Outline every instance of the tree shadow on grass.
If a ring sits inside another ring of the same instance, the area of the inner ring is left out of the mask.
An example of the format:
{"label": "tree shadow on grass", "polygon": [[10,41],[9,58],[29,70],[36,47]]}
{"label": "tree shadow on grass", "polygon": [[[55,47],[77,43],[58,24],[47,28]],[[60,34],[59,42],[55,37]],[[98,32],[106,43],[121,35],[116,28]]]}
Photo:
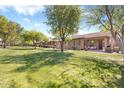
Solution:
{"label": "tree shadow on grass", "polygon": [[44,50],[43,52],[39,52],[25,55],[8,56],[3,56],[1,57],[0,55],[0,64],[24,64],[23,66],[19,67],[13,71],[19,72],[23,72],[28,70],[29,71],[34,72],[41,68],[41,67],[46,66],[52,66],[58,64],[62,64],[66,61],[73,55],[72,53],[64,52],[63,53],[59,51],[55,50]]}
{"label": "tree shadow on grass", "polygon": [[[95,70],[99,70],[99,71],[101,75],[100,76],[102,81],[103,79],[103,82],[106,82],[106,86],[104,87],[114,87],[116,84],[116,87],[124,88],[124,65],[120,64],[117,64],[117,62],[110,62],[106,60],[100,59],[93,57],[86,57],[88,56],[82,58],[82,59],[87,61],[90,62],[95,62],[96,63],[96,67]],[[112,74],[113,72],[113,77],[112,75],[113,79],[109,81],[109,79],[107,82],[107,78],[109,78],[109,74],[108,76],[103,75],[107,73],[103,72],[103,70],[106,70],[104,69],[111,71]],[[120,74],[121,76],[122,77],[118,79],[118,77],[114,74]],[[119,70],[116,70],[117,69]]]}
{"label": "tree shadow on grass", "polygon": [[124,66],[120,66],[119,68],[121,72],[121,76],[122,76],[120,80],[118,80],[118,85],[120,88],[124,88]]}
{"label": "tree shadow on grass", "polygon": [[24,48],[15,48],[10,50],[36,50],[33,48],[26,48],[28,49]]}
{"label": "tree shadow on grass", "polygon": [[29,47],[31,48],[27,47],[22,47],[18,48],[9,48],[12,50],[37,50],[33,47]]}

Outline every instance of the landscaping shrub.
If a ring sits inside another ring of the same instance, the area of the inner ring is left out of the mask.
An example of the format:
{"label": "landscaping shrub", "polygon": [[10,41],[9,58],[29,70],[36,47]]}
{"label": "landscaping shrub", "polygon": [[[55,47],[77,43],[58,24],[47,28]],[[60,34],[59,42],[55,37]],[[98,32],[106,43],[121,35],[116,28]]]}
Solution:
{"label": "landscaping shrub", "polygon": [[74,50],[77,48],[74,46],[71,48]]}
{"label": "landscaping shrub", "polygon": [[120,49],[119,47],[114,47],[113,51],[117,53],[119,53]]}
{"label": "landscaping shrub", "polygon": [[112,51],[111,47],[109,46],[108,45],[105,49],[105,52],[111,53]]}

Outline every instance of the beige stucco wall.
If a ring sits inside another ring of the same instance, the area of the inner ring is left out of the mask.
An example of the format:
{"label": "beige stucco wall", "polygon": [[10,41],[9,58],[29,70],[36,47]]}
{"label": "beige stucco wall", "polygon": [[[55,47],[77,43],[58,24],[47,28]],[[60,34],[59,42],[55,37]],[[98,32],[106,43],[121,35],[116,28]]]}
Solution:
{"label": "beige stucco wall", "polygon": [[84,39],[80,39],[80,49],[84,49]]}
{"label": "beige stucco wall", "polygon": [[107,46],[112,44],[107,36],[106,38],[105,36],[104,41],[105,44],[104,44],[106,48]]}
{"label": "beige stucco wall", "polygon": [[113,48],[117,46],[117,45],[113,38],[111,37],[110,36],[109,43],[111,46],[111,48]]}
{"label": "beige stucco wall", "polygon": [[[64,49],[73,49],[80,50],[85,48],[85,43],[88,43],[84,41],[87,40],[93,40],[96,42],[94,42],[96,47],[97,47],[98,50],[99,48],[99,41],[102,40],[104,41],[104,47],[107,47],[107,45],[111,45],[113,47],[116,45],[113,39],[108,37],[99,37],[95,38],[90,38],[86,39],[82,38],[75,39],[68,41],[67,40],[64,44]],[[60,48],[61,46],[59,41],[57,41],[56,43],[55,41],[56,47],[56,48]],[[51,43],[51,44],[55,44],[53,43],[55,42]]]}

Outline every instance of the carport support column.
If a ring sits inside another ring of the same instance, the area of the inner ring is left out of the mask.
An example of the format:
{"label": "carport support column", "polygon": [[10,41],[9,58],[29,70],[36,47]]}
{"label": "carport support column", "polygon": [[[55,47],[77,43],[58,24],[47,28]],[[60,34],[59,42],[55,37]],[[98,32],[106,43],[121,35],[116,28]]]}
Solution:
{"label": "carport support column", "polygon": [[107,47],[109,43],[108,44],[108,40],[107,36],[104,40],[105,44],[105,47]]}
{"label": "carport support column", "polygon": [[84,39],[80,39],[80,49],[84,49]]}
{"label": "carport support column", "polygon": [[95,42],[97,50],[99,50],[99,40],[95,40]]}

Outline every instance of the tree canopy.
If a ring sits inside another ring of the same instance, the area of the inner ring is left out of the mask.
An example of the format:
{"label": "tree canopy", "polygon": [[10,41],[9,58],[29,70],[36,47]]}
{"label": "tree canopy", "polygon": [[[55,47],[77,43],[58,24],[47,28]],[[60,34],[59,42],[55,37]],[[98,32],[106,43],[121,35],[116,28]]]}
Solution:
{"label": "tree canopy", "polygon": [[23,29],[20,24],[16,23],[17,22],[10,21],[4,16],[0,16],[0,38],[2,38],[4,44],[4,48],[6,48],[6,43],[9,43],[7,42],[12,43],[10,42],[15,42],[17,37],[20,32],[21,34],[21,32]]}
{"label": "tree canopy", "polygon": [[42,42],[47,42],[48,41],[48,37],[46,36],[42,33],[35,30],[29,30],[27,31],[28,30],[24,31],[21,35],[22,39],[23,39],[23,43],[26,44],[30,44],[35,46],[36,49],[36,45],[39,41],[39,43]]}
{"label": "tree canopy", "polygon": [[30,44],[35,45],[36,48],[36,43],[42,41],[42,42],[46,42],[48,41],[48,37],[46,36],[42,33],[35,30],[28,30],[28,31],[24,29],[21,25],[16,22],[9,20],[4,16],[0,16],[0,38],[2,39],[4,46],[5,49],[6,47],[6,45],[10,45],[23,44]]}
{"label": "tree canopy", "polygon": [[102,31],[107,31],[111,32],[112,36],[117,39],[118,36],[120,38],[118,38],[121,42],[121,37],[119,36],[122,36],[120,32],[121,32],[121,29],[124,22],[124,14],[123,16],[124,10],[124,6],[115,6],[111,5],[107,6],[109,5],[106,5],[102,6],[97,6],[91,7],[87,9],[86,8],[87,16],[86,14],[87,19],[87,23],[90,25],[95,25],[99,26]]}
{"label": "tree canopy", "polygon": [[71,6],[67,5],[62,5],[58,6],[57,5],[53,6],[46,6],[45,10],[45,14],[47,18],[47,25],[49,25],[51,29],[50,30],[51,33],[55,36],[59,38],[61,42],[61,51],[63,51],[63,47],[65,39],[70,35],[72,35],[78,32],[80,20],[81,19],[81,15],[82,11],[80,6],[70,5]]}
{"label": "tree canopy", "polygon": [[97,6],[91,7],[86,10],[87,14],[86,12],[87,16],[86,14],[87,19],[87,23],[90,25],[95,25],[99,26],[101,30],[110,32],[113,38],[117,45],[121,48],[123,55],[124,57],[124,27],[123,29],[124,25],[124,6],[118,5],[120,6],[109,5],[105,5],[103,6]]}

